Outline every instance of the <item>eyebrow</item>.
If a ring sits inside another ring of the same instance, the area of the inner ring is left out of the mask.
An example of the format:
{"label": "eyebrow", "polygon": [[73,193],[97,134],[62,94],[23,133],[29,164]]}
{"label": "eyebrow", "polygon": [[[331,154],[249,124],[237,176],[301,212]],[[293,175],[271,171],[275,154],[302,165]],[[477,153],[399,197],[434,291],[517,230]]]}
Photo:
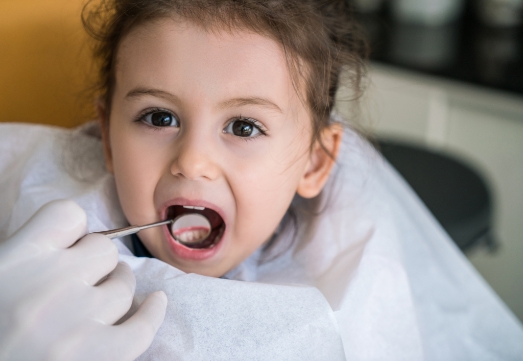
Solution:
{"label": "eyebrow", "polygon": [[138,87],[128,92],[125,98],[137,98],[146,95],[148,95],[161,98],[172,101],[176,101],[180,100],[174,95],[168,92],[162,90],[149,88]]}
{"label": "eyebrow", "polygon": [[[283,113],[282,109],[278,105],[271,101],[267,99],[258,97],[241,97],[239,98],[230,99],[220,103],[219,106],[221,108],[238,107],[246,105],[256,105],[264,107],[275,110],[281,113]],[[159,89],[148,88],[138,87],[128,92],[125,98],[137,98],[146,95],[162,98],[167,100],[175,102],[179,102],[179,98],[173,94]]]}
{"label": "eyebrow", "polygon": [[247,105],[256,105],[264,107],[275,110],[281,113],[284,113],[279,106],[273,102],[269,100],[264,98],[254,97],[246,97],[244,98],[236,98],[225,101],[219,104],[221,108],[236,107]]}

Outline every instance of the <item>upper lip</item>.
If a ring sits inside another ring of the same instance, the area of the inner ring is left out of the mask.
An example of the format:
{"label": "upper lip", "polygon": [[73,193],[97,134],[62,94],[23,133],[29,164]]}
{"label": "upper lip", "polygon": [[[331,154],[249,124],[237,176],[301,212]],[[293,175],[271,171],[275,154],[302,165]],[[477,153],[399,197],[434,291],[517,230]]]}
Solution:
{"label": "upper lip", "polygon": [[160,216],[163,221],[167,215],[167,209],[171,206],[189,206],[210,208],[219,214],[226,225],[228,223],[227,218],[223,210],[219,207],[214,204],[204,200],[199,199],[195,200],[192,200],[181,197],[177,197],[166,202],[161,206],[160,211]]}

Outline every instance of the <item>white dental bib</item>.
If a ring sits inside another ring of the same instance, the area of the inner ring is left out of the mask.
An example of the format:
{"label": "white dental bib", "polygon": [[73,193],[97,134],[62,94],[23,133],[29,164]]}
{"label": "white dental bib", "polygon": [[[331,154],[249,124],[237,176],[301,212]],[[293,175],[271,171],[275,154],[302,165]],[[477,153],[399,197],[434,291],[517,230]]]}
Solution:
{"label": "white dental bib", "polygon": [[[137,287],[132,312],[151,291],[164,290],[169,300],[166,317],[153,343],[140,360],[369,360],[519,360],[523,358],[523,330],[519,322],[479,276],[406,184],[369,144],[350,131],[346,131],[338,166],[321,196],[311,201],[296,198],[292,205],[297,215],[297,234],[291,226],[282,228],[269,252],[258,251],[223,279],[210,278],[182,272],[156,259],[134,257],[126,240],[116,240],[121,260],[127,262],[136,273]],[[94,124],[75,130],[20,124],[1,124],[0,132],[0,240],[5,239],[17,229],[42,205],[53,199],[72,198],[87,212],[89,232],[125,226],[125,220],[118,203],[113,177],[105,171],[101,143]]]}

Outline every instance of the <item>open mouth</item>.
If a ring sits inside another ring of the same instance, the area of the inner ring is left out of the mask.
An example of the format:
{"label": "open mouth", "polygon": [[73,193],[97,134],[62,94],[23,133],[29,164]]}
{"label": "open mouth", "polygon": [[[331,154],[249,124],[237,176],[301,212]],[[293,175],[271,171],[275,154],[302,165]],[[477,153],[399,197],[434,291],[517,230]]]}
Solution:
{"label": "open mouth", "polygon": [[188,206],[175,205],[168,207],[166,215],[167,219],[176,219],[181,216],[196,214],[201,215],[207,219],[210,225],[210,231],[208,226],[203,226],[200,224],[191,225],[189,224],[182,228],[174,229],[170,227],[169,230],[175,241],[191,249],[206,249],[214,247],[215,245],[219,243],[225,230],[225,223],[221,216],[215,211],[209,208]]}

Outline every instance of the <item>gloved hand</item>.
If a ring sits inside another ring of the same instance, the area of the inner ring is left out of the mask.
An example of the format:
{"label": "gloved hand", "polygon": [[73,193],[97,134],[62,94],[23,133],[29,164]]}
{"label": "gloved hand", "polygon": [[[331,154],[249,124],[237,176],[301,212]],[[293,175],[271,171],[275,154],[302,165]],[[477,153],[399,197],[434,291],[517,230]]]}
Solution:
{"label": "gloved hand", "polygon": [[102,235],[90,234],[75,242],[86,233],[86,214],[74,201],[53,201],[44,206],[21,228],[9,239],[0,246],[0,360],[134,360],[149,347],[165,315],[167,300],[164,292],[156,292],[148,296],[134,315],[119,325],[114,325],[130,308],[135,289],[135,277],[127,263],[118,263],[118,253],[116,247],[110,239]]}

